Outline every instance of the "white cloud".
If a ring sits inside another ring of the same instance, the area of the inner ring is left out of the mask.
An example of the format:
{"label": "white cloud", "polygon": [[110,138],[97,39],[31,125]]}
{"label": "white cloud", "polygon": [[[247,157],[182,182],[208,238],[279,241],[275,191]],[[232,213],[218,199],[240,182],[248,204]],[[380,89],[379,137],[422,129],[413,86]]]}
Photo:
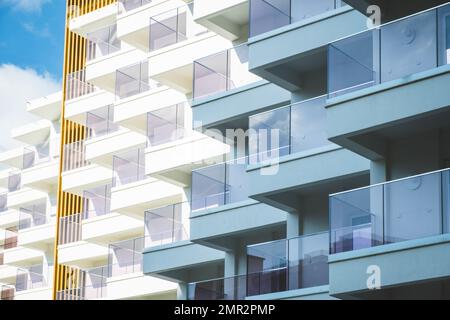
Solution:
{"label": "white cloud", "polygon": [[29,22],[26,22],[22,23],[23,28],[28,32],[34,35],[41,37],[46,38],[51,36],[48,26],[46,26],[42,28],[36,28],[34,24]]}
{"label": "white cloud", "polygon": [[10,138],[11,129],[39,119],[26,111],[26,102],[32,99],[41,97],[51,93],[59,91],[61,87],[60,83],[54,79],[48,74],[40,75],[33,69],[28,68],[24,69],[14,65],[8,64],[0,65],[0,126],[1,130],[0,135],[0,149],[8,149],[22,145]]}
{"label": "white cloud", "polygon": [[0,5],[6,5],[10,6],[15,10],[19,10],[29,12],[40,12],[43,6],[47,3],[51,2],[51,0],[0,0]]}

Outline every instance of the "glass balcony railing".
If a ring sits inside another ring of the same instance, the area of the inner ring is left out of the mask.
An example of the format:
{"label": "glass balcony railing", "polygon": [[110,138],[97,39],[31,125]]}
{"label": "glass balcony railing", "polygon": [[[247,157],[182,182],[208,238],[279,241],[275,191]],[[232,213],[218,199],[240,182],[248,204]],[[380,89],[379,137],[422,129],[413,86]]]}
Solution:
{"label": "glass balcony railing", "polygon": [[22,187],[22,174],[20,170],[15,170],[8,173],[8,192],[14,192],[20,190]]}
{"label": "glass balcony railing", "polygon": [[113,116],[114,110],[112,105],[89,112],[87,112],[86,117],[86,126],[88,133],[88,139],[90,139],[110,134],[119,130],[120,126],[113,122]]}
{"label": "glass balcony railing", "polygon": [[127,274],[136,273],[142,272],[143,263],[142,254],[143,250],[145,247],[145,237],[141,237],[139,238],[131,239],[113,243],[109,244],[109,270],[108,277],[115,277]]}
{"label": "glass balcony railing", "polygon": [[190,211],[190,203],[186,202],[176,204],[154,209],[148,210],[145,213],[145,248],[173,243],[189,239],[188,233],[183,222],[185,220],[189,217]]}
{"label": "glass balcony railing", "polygon": [[249,26],[250,32],[250,38],[290,24],[299,21],[336,9],[345,5],[344,1],[338,0],[261,0],[250,0],[250,21]]}
{"label": "glass balcony railing", "polygon": [[106,27],[87,34],[87,47],[86,51],[87,61],[91,61],[114,53],[120,51],[121,47],[121,41],[117,37],[117,25],[112,25],[107,27]]}
{"label": "glass balcony railing", "polygon": [[8,196],[8,192],[4,192],[0,193],[0,214],[8,210],[8,202],[7,204]]}
{"label": "glass balcony railing", "polygon": [[182,139],[188,136],[191,131],[186,127],[187,125],[185,118],[185,111],[189,106],[183,102],[172,106],[150,112],[147,115],[147,146],[152,147],[175,141]]}
{"label": "glass balcony railing", "polygon": [[394,243],[434,236],[450,232],[450,212],[449,207],[450,191],[450,169],[439,171],[388,182],[346,192],[330,195],[330,252],[333,254]]}
{"label": "glass balcony railing", "polygon": [[249,148],[250,150],[249,163],[253,164],[262,162],[291,154],[317,149],[332,144],[328,139],[326,131],[326,95],[296,103],[291,105],[251,116],[249,118],[249,127],[250,131],[249,140]]}
{"label": "glass balcony railing", "polygon": [[59,224],[59,230],[58,244],[61,245],[81,241],[82,239],[82,223],[83,213],[76,213],[71,215],[60,217]]}
{"label": "glass balcony railing", "polygon": [[4,284],[0,285],[0,300],[14,300],[15,293],[15,289],[14,286],[8,285],[2,285]]}
{"label": "glass balcony railing", "polygon": [[325,232],[284,240],[279,240],[247,247],[247,274],[188,284],[188,300],[244,300],[246,297],[325,285],[329,283],[328,267],[329,233]]}
{"label": "glass balcony railing", "polygon": [[75,99],[88,94],[98,91],[99,89],[95,86],[86,81],[86,74],[84,69],[79,71],[74,72],[67,75],[66,84],[66,100],[70,100]]}
{"label": "glass balcony railing", "polygon": [[151,80],[148,75],[148,61],[144,61],[139,63],[135,64],[116,70],[115,91],[116,99],[123,99],[151,90],[160,86],[158,82]]}
{"label": "glass balcony railing", "polygon": [[194,99],[202,98],[243,86],[260,80],[262,79],[248,71],[248,47],[246,43],[232,48],[194,61],[194,72],[193,95]]}
{"label": "glass balcony railing", "polygon": [[149,48],[151,52],[186,40],[188,39],[202,34],[208,32],[208,30],[202,26],[197,24],[193,20],[193,3],[190,3],[183,6],[161,13],[150,18],[149,33]]}
{"label": "glass balcony railing", "polygon": [[450,63],[450,5],[445,5],[413,15],[337,41],[329,45],[328,54],[328,88],[329,98],[334,97],[389,81],[402,78],[420,72],[432,69]]}
{"label": "glass balcony railing", "polygon": [[43,273],[43,265],[38,265],[25,268],[19,268],[17,272],[16,279],[16,285],[15,283],[16,292],[35,289],[40,288],[47,286],[47,280]]}
{"label": "glass balcony railing", "polygon": [[113,173],[112,186],[115,187],[128,184],[146,179],[145,170],[145,154],[143,149],[137,149],[135,150],[129,151],[122,154],[113,156]]}
{"label": "glass balcony railing", "polygon": [[83,191],[83,219],[88,219],[105,215],[110,213],[111,199],[111,185],[106,185],[97,187],[87,190]]}
{"label": "glass balcony railing", "polygon": [[141,7],[152,2],[152,0],[120,0],[118,1],[119,5],[118,7],[119,9],[119,14],[124,13]]}
{"label": "glass balcony railing", "polygon": [[18,243],[18,239],[17,230],[15,229],[7,229],[3,231],[2,230],[3,238],[2,240],[0,237],[0,252],[5,251],[3,250],[11,249],[17,247]]}
{"label": "glass balcony railing", "polygon": [[246,171],[247,162],[247,158],[241,158],[199,169],[192,171],[192,195],[191,210],[194,212],[217,207],[236,202],[243,201],[248,199],[248,179]]}
{"label": "glass balcony railing", "polygon": [[19,208],[19,230],[23,230],[47,224],[49,221],[48,217],[45,211],[46,207],[45,203],[40,205],[35,205],[25,208]]}
{"label": "glass balcony railing", "polygon": [[81,140],[73,143],[67,144],[64,145],[63,170],[64,172],[77,169],[86,166],[90,165],[90,161],[86,160],[86,154],[85,141]]}
{"label": "glass balcony railing", "polygon": [[306,235],[290,239],[279,240],[247,247],[248,279],[249,286],[248,295],[255,295],[327,285],[328,279],[329,231],[315,234]]}

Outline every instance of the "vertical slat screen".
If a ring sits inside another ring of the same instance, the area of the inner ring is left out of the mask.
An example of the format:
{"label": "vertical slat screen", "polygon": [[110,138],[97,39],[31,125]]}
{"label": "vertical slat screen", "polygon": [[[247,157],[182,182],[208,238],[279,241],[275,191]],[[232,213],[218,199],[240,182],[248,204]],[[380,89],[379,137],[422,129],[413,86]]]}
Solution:
{"label": "vertical slat screen", "polygon": [[[81,230],[75,230],[72,234],[68,235],[64,231],[69,228],[74,228],[74,221],[80,220],[74,216],[80,217],[83,209],[83,197],[62,191],[61,184],[61,173],[63,172],[65,161],[72,161],[64,158],[64,146],[73,143],[84,140],[87,132],[85,127],[76,123],[65,119],[65,103],[67,95],[67,79],[69,74],[82,71],[84,69],[86,61],[86,39],[68,30],[69,20],[101,8],[108,5],[116,3],[117,0],[67,0],[64,56],[63,77],[63,100],[61,108],[61,136],[59,178],[58,183],[57,216],[56,231],[54,249],[54,264],[55,268],[53,286],[53,299],[63,299],[67,300],[80,299],[81,287],[83,283],[83,273],[78,269],[58,264],[58,244],[60,239],[64,239],[68,236],[73,237],[70,239],[76,239],[81,237]],[[72,222],[67,224],[60,230],[62,218]]]}

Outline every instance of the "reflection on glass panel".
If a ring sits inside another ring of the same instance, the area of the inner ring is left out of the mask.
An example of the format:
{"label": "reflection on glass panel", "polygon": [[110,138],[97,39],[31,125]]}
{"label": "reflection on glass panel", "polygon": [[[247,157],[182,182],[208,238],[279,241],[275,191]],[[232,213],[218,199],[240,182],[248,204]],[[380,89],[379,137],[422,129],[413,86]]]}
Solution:
{"label": "reflection on glass panel", "polygon": [[98,88],[86,81],[86,74],[85,69],[78,71],[74,72],[67,75],[66,84],[66,99],[69,100],[77,98],[94,92],[98,90]]}
{"label": "reflection on glass panel", "polygon": [[246,296],[246,288],[247,278],[244,274],[243,276],[238,276],[218,279],[188,284],[188,300],[243,300]]}
{"label": "reflection on glass panel", "polygon": [[386,244],[394,243],[433,236],[448,232],[449,211],[448,207],[449,191],[449,171],[445,170],[403,179],[369,187],[341,193],[330,196],[330,216],[331,232],[330,247],[332,253],[344,252]]}
{"label": "reflection on glass panel", "polygon": [[131,273],[142,272],[142,251],[144,247],[144,238],[140,238],[125,240],[119,242],[113,243],[109,245],[109,272],[108,277],[113,277]]}
{"label": "reflection on glass panel", "polygon": [[186,105],[182,103],[147,113],[147,128],[148,146],[155,146],[174,141],[184,138],[187,135],[188,131],[185,127],[185,111]]}
{"label": "reflection on glass panel", "polygon": [[48,220],[46,213],[46,204],[44,203],[42,204],[32,205],[28,207],[24,207],[19,209],[19,230],[22,230],[46,224]]}
{"label": "reflection on glass panel", "polygon": [[8,191],[11,192],[17,191],[21,189],[21,172],[19,171],[13,171],[9,173],[8,180]]}
{"label": "reflection on glass panel", "polygon": [[307,0],[291,0],[291,18],[292,22],[300,21],[304,19],[312,17],[335,9],[335,0],[313,0],[315,1]]}
{"label": "reflection on glass panel", "polygon": [[137,149],[126,152],[122,154],[113,156],[113,187],[119,186],[146,179],[145,178],[145,162],[144,153],[142,149]]}
{"label": "reflection on glass panel", "polygon": [[89,131],[87,136],[90,138],[99,137],[119,130],[120,126],[113,122],[113,118],[114,110],[112,105],[111,105],[86,113],[86,126]]}
{"label": "reflection on glass panel", "polygon": [[381,29],[381,81],[383,82],[404,77],[411,74],[431,69],[437,67],[437,49],[436,36],[436,15],[434,11],[430,11],[400,21],[385,25]]}
{"label": "reflection on glass panel", "polygon": [[436,173],[417,177],[410,178],[385,185],[384,193],[385,219],[385,243],[393,243],[408,240],[416,239],[441,234],[441,173]]}
{"label": "reflection on glass panel", "polygon": [[[284,107],[249,117],[249,127],[253,134],[249,136],[250,154],[250,159],[251,163],[256,163],[264,161],[267,159],[288,155],[290,152],[290,107]],[[273,135],[274,131],[278,132],[278,135]],[[273,151],[277,149],[277,153]]]}
{"label": "reflection on glass panel", "polygon": [[325,107],[326,103],[326,97],[324,96],[318,98],[312,99],[301,103],[295,104],[291,106],[291,153],[295,153],[310,150],[331,144],[326,131],[326,111]]}
{"label": "reflection on glass panel", "polygon": [[228,188],[226,184],[226,179],[225,164],[220,164],[196,170],[192,172],[192,203],[191,201],[192,211],[194,211],[221,206],[227,203],[228,191],[227,193]]}
{"label": "reflection on glass panel", "polygon": [[374,62],[375,42],[378,34],[374,31],[370,30],[351,37],[340,40],[333,43],[329,46],[328,59],[328,91],[330,96],[335,96],[374,85],[376,83]]}
{"label": "reflection on glass panel", "polygon": [[83,219],[88,219],[104,215],[110,213],[111,195],[111,185],[106,185],[97,187],[87,190],[83,191]]}
{"label": "reflection on glass panel", "polygon": [[88,61],[96,59],[111,54],[120,50],[121,46],[121,41],[117,37],[117,25],[113,25],[87,34],[87,47],[86,52]]}
{"label": "reflection on glass panel", "polygon": [[148,78],[148,61],[143,61],[143,62],[132,65],[116,70],[115,89],[115,94],[118,99],[122,99],[145,92],[155,88],[159,87],[159,83],[158,83]]}
{"label": "reflection on glass panel", "polygon": [[34,289],[40,288],[46,286],[46,280],[43,274],[43,265],[37,265],[24,268],[20,268],[17,270],[16,281],[15,287],[17,292]]}
{"label": "reflection on glass panel", "polygon": [[0,194],[0,213],[8,210],[7,206],[7,202],[8,196],[7,192],[5,192]]}
{"label": "reflection on glass panel", "polygon": [[145,247],[149,247],[172,243],[188,239],[188,235],[182,220],[190,215],[190,205],[188,202],[184,202],[155,209],[152,209],[145,212]]}
{"label": "reflection on glass panel", "polygon": [[291,23],[291,0],[250,0],[250,37],[252,37],[278,28],[287,25]]}
{"label": "reflection on glass panel", "polygon": [[229,71],[229,66],[228,51],[225,51],[200,59],[194,62],[194,99],[196,99],[217,93],[227,91],[231,84],[229,77],[228,79]]}
{"label": "reflection on glass panel", "polygon": [[150,30],[149,34],[150,44],[150,51],[154,51],[187,39],[187,16],[189,11],[187,7],[181,7],[150,17]]}

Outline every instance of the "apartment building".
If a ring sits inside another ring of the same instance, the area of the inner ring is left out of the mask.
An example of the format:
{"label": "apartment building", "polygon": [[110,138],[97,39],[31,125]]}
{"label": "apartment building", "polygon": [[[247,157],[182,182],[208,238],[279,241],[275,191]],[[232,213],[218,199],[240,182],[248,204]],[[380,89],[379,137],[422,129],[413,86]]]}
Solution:
{"label": "apartment building", "polygon": [[27,109],[46,120],[16,129],[11,136],[31,146],[0,154],[0,162],[12,168],[1,172],[0,223],[3,250],[0,254],[0,278],[2,299],[177,299],[181,300],[364,299],[450,298],[450,210],[450,143],[450,76],[450,3],[446,1],[409,1],[401,4],[382,0],[193,0],[68,0],[63,92],[30,102]]}

